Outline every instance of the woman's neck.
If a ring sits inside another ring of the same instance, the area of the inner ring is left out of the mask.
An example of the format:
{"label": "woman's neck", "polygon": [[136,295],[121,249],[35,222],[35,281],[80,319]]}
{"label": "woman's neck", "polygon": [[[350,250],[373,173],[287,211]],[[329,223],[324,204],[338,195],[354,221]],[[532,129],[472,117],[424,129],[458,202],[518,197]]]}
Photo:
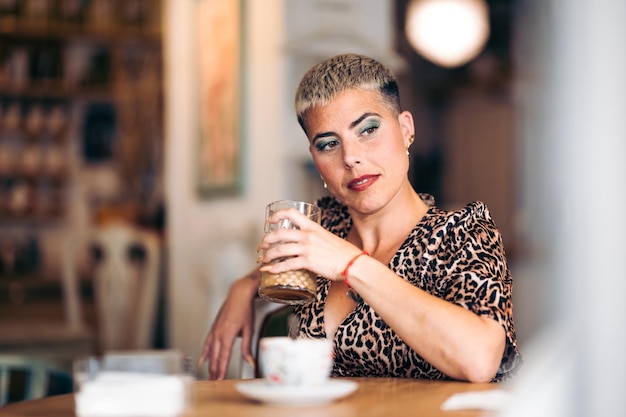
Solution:
{"label": "woman's neck", "polygon": [[406,239],[416,225],[428,211],[429,207],[411,187],[403,195],[399,195],[378,213],[365,215],[351,213],[353,222],[352,227],[347,236],[347,240],[365,250],[369,252],[371,256],[386,264]]}

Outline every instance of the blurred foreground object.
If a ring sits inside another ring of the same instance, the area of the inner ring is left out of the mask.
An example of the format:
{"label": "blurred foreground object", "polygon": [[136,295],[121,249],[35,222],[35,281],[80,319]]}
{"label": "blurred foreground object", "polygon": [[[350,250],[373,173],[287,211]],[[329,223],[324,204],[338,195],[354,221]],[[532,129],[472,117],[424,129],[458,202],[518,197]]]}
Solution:
{"label": "blurred foreground object", "polygon": [[136,416],[153,417],[172,417],[181,415],[189,404],[191,383],[194,379],[191,375],[184,373],[182,356],[178,351],[172,350],[159,351],[155,350],[143,351],[109,351],[101,359],[90,357],[79,360],[74,363],[76,415],[82,417]]}

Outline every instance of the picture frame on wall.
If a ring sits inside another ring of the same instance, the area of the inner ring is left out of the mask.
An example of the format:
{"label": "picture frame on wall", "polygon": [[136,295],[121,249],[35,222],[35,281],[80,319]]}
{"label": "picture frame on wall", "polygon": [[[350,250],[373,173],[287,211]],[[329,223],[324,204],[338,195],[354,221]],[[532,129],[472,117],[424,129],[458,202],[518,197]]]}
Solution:
{"label": "picture frame on wall", "polygon": [[240,103],[241,87],[241,27],[242,6],[240,0],[195,0],[195,55],[197,70],[198,147],[197,151],[193,156],[196,160],[196,187],[200,198],[239,193],[241,186],[241,107]]}

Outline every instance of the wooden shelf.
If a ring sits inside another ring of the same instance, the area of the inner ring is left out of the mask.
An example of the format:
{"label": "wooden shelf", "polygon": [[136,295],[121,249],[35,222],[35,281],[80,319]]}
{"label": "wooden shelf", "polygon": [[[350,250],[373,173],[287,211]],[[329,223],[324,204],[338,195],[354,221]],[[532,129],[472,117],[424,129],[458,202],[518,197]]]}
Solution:
{"label": "wooden shelf", "polygon": [[46,99],[64,101],[75,100],[98,101],[106,100],[111,101],[113,97],[112,91],[113,85],[109,84],[90,87],[76,86],[69,86],[60,81],[58,82],[39,83],[41,84],[34,83],[26,87],[18,88],[7,85],[0,85],[0,96],[5,96],[5,98],[37,100],[40,99]]}
{"label": "wooden shelf", "polygon": [[[47,3],[49,13],[38,20],[24,19],[35,2],[0,2],[0,244],[15,250],[18,256],[13,270],[23,272],[21,276],[10,276],[0,260],[0,352],[17,352],[70,361],[95,352],[97,323],[92,282],[79,276],[80,318],[65,316],[74,313],[74,305],[66,307],[61,276],[61,245],[67,237],[86,229],[106,204],[121,197],[141,195],[135,190],[146,175],[160,176],[162,167],[162,135],[163,65],[160,0],[104,0],[74,1],[81,9],[82,21],[70,21],[57,18],[64,0],[41,0],[37,4]],[[107,19],[95,19],[97,6],[114,5],[109,26],[101,24]],[[128,23],[123,16],[143,16],[144,25]],[[83,326],[69,327],[70,323],[81,322]],[[17,9],[6,11],[14,4],[20,5]]]}
{"label": "wooden shelf", "polygon": [[133,41],[138,41],[160,45],[162,41],[162,34],[160,28],[156,29],[135,28],[131,26],[120,26],[110,30],[102,30],[86,28],[62,26],[46,28],[47,27],[35,27],[31,29],[22,28],[10,29],[0,27],[0,39],[8,41],[33,42],[69,42],[78,40],[85,41],[107,43],[127,43]]}
{"label": "wooden shelf", "polygon": [[68,41],[79,37],[102,41],[123,41],[129,37],[139,38],[145,42],[160,42],[162,29],[161,24],[161,2],[153,0],[92,0],[88,1],[40,0],[36,3],[18,0],[11,2],[3,2],[0,8],[0,36],[14,36],[24,40],[43,41],[47,40]]}

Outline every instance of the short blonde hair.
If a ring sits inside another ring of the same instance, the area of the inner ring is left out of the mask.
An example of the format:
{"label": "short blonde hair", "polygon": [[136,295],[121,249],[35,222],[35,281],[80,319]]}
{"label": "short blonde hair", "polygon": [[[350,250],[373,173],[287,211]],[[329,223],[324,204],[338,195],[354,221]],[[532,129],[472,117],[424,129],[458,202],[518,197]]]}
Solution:
{"label": "short blonde hair", "polygon": [[302,128],[306,131],[304,124],[304,117],[310,108],[327,104],[338,94],[347,89],[361,89],[379,92],[383,100],[393,112],[399,114],[401,110],[397,80],[389,69],[379,62],[367,56],[354,54],[341,54],[328,59],[314,66],[305,73],[297,89],[295,96],[295,109],[298,121]]}

